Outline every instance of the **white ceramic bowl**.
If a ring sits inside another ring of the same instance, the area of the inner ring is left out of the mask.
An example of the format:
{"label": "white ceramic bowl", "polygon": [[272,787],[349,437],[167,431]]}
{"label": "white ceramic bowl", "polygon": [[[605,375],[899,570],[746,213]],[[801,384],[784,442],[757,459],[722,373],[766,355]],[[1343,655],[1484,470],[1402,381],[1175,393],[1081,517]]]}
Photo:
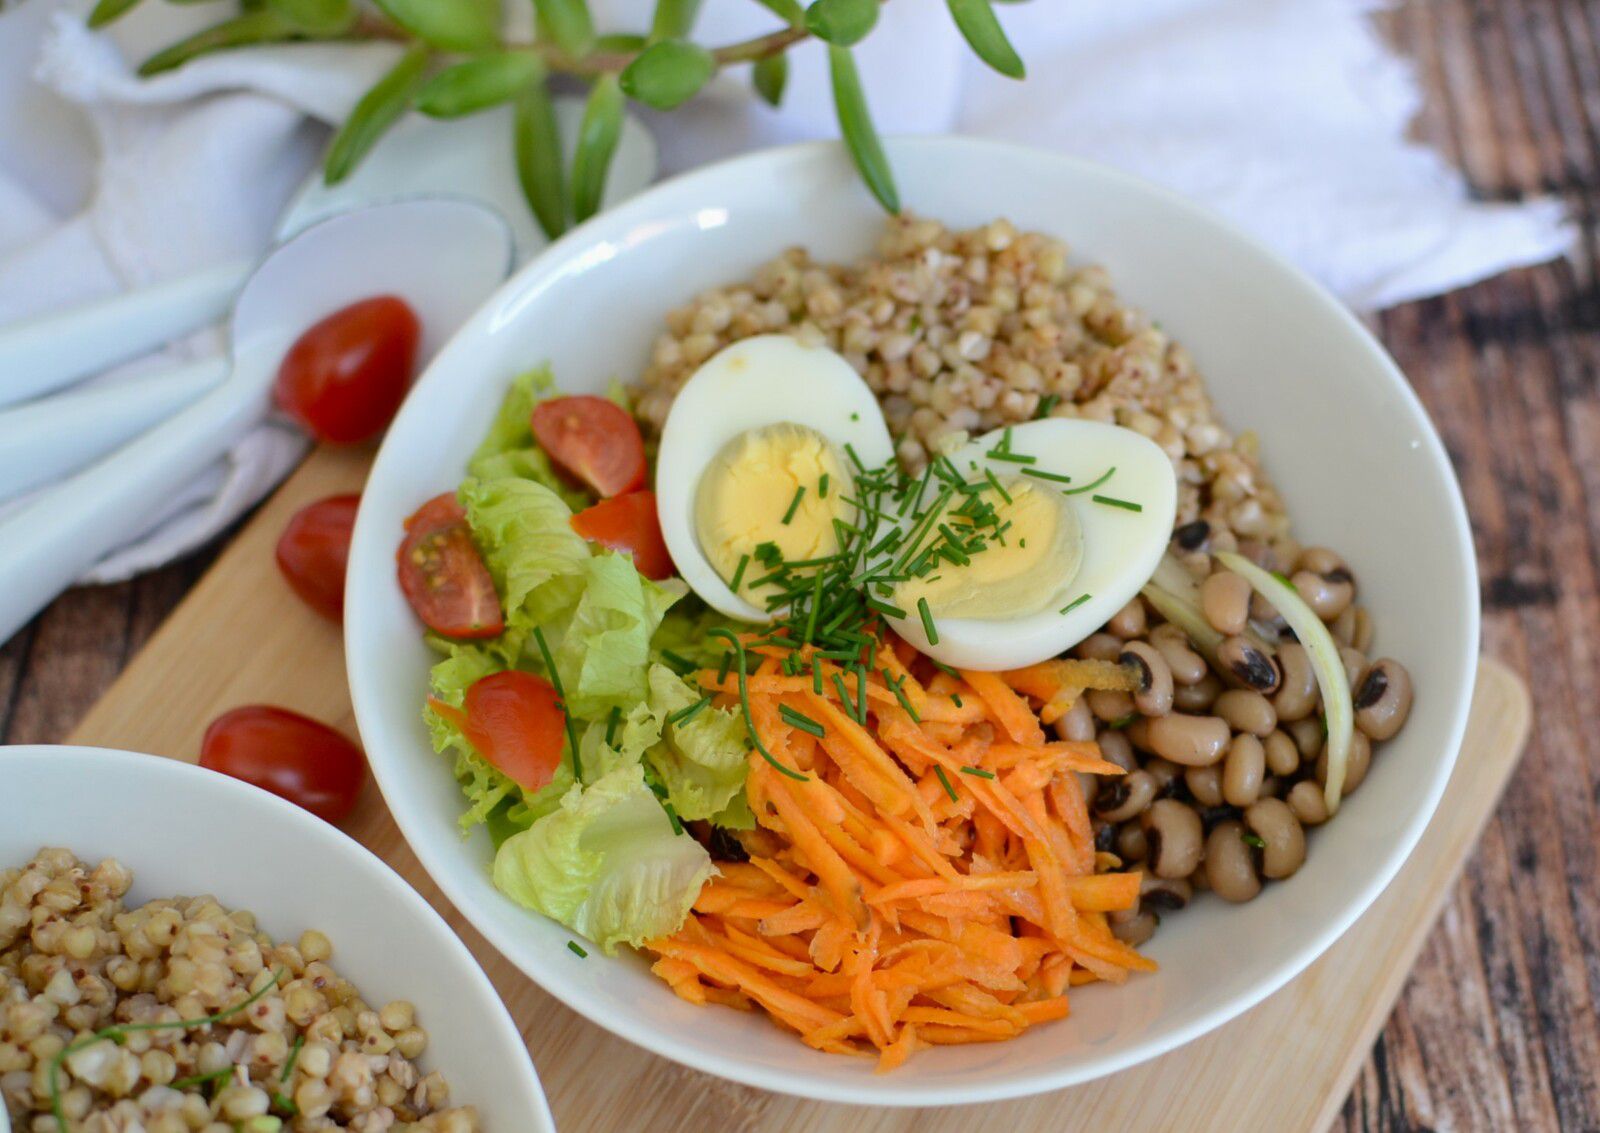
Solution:
{"label": "white ceramic bowl", "polygon": [[293,940],[308,927],[324,932],[334,945],[333,965],[373,1003],[410,999],[431,1039],[422,1064],[445,1074],[455,1103],[476,1105],[488,1133],[556,1133],[521,1034],[485,974],[441,917],[389,867],[339,830],[265,791],[216,773],[166,758],[87,747],[0,747],[0,867],[20,866],[42,846],[65,846],[88,862],[115,857],[135,872],[130,902],[180,895],[212,894],[227,908],[249,909],[273,938]]}
{"label": "white ceramic bowl", "polygon": [[1377,651],[1402,659],[1414,677],[1418,699],[1404,733],[1383,748],[1367,781],[1332,824],[1313,833],[1306,867],[1244,907],[1205,898],[1169,920],[1148,948],[1163,970],[1119,987],[1075,991],[1072,1017],[1002,1044],[924,1051],[892,1075],[874,1076],[870,1061],[817,1054],[758,1015],[689,1006],[653,978],[639,957],[577,959],[564,949],[567,931],[497,894],[489,880],[487,837],[459,838],[455,819],[463,807],[445,761],[431,754],[420,716],[430,656],[394,580],[394,554],[404,517],[428,497],[455,487],[512,374],[546,360],[567,392],[595,391],[639,372],[666,311],[711,286],[739,280],[788,246],[805,245],[822,259],[853,260],[870,250],[883,221],[838,147],[817,143],[763,152],[674,178],[574,231],[507,283],[431,364],[388,433],[365,493],[350,559],[345,638],[355,709],[371,765],[398,823],[426,868],[469,920],[542,987],[597,1024],[668,1058],[749,1084],[821,1099],[908,1105],[972,1102],[1042,1091],[1088,1080],[1169,1050],[1239,1014],[1293,977],[1341,934],[1393,877],[1425,826],[1449,774],[1465,724],[1478,649],[1478,593],[1469,527],[1446,453],[1404,377],[1358,322],[1305,276],[1201,209],[1126,175],[1058,155],[953,137],[899,141],[889,146],[906,207],[962,227],[1002,217],[1067,239],[1077,260],[1105,264],[1117,289],[1192,350],[1227,421],[1256,431],[1303,539],[1333,544],[1351,561],[1377,625]]}

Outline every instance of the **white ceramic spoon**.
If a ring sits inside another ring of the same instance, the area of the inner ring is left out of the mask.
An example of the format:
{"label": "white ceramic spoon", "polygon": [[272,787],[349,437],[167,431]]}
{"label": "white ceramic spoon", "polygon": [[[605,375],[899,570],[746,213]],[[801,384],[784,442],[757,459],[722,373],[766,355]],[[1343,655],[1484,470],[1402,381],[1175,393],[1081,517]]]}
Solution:
{"label": "white ceramic spoon", "polygon": [[[511,111],[503,107],[447,123],[412,114],[393,129],[348,179],[330,188],[316,170],[298,192],[278,225],[277,239],[287,239],[314,222],[354,208],[418,196],[475,198],[499,210],[510,225],[520,264],[549,243],[532,219],[520,188],[511,143]],[[223,316],[255,263],[247,258],[171,282],[0,329],[0,406],[38,397],[123,360],[135,357]],[[157,379],[136,379],[0,411],[0,501],[52,480],[101,456],[175,412],[226,375],[225,362],[207,360]],[[629,117],[611,169],[604,202],[608,206],[636,193],[653,179],[657,152],[649,132]],[[584,108],[580,99],[565,98],[556,101],[556,113],[569,159]]]}
{"label": "white ceramic spoon", "polygon": [[282,245],[261,264],[239,295],[230,325],[232,364],[227,378],[175,416],[91,466],[42,493],[0,521],[0,640],[7,640],[46,603],[107,552],[137,534],[152,511],[206,465],[218,457],[265,412],[276,371],[289,346],[309,325],[345,305],[378,294],[398,294],[414,308],[423,324],[419,358],[425,361],[510,272],[514,242],[506,222],[488,206],[461,200],[415,199],[344,213],[317,223]]}

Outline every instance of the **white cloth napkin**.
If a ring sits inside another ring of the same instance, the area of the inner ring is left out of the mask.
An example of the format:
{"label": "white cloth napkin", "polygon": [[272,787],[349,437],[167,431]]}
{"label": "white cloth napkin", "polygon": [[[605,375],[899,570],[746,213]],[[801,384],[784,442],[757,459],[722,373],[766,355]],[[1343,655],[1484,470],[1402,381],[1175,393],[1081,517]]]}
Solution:
{"label": "white cloth napkin", "polygon": [[[1433,152],[1405,138],[1421,97],[1411,67],[1385,47],[1362,0],[1060,0],[1002,6],[1001,16],[1030,69],[1023,85],[996,76],[970,57],[936,0],[897,0],[884,6],[879,27],[858,50],[874,113],[884,133],[961,132],[1003,137],[1071,152],[1121,166],[1211,205],[1312,272],[1355,308],[1382,307],[1565,253],[1572,239],[1556,201],[1486,205],[1469,199],[1463,179]],[[266,248],[278,212],[314,160],[326,130],[394,56],[390,45],[267,47],[208,57],[152,81],[137,80],[128,64],[216,17],[214,7],[145,3],[106,36],[82,28],[80,0],[27,0],[0,13],[0,324]],[[823,50],[807,43],[794,51],[787,103],[775,112],[750,97],[746,74],[723,75],[702,98],[671,114],[645,116],[661,145],[664,172],[672,172],[763,144],[835,134]],[[152,521],[151,533],[97,565],[88,580],[111,581],[160,564],[201,544],[259,499],[292,465],[303,445],[288,429],[266,423]],[[771,29],[771,15],[747,0],[707,0],[697,35],[724,42]],[[602,27],[635,28],[647,23],[652,0],[591,0]],[[207,333],[97,380],[108,380],[221,348],[216,332]]]}

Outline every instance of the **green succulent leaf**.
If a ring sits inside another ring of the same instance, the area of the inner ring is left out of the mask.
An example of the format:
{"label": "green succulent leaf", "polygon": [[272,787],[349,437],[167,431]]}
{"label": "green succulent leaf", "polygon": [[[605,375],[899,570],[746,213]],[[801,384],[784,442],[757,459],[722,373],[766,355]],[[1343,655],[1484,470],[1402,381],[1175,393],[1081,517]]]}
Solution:
{"label": "green succulent leaf", "polygon": [[563,51],[572,56],[580,56],[586,53],[594,43],[595,36],[592,18],[585,0],[534,0],[540,37],[550,39]]}
{"label": "green succulent leaf", "polygon": [[888,212],[900,212],[900,203],[892,172],[871,117],[854,60],[848,49],[830,44],[829,51],[830,72],[836,113],[844,140],[855,164],[871,192]]}
{"label": "green succulent leaf", "polygon": [[295,37],[297,30],[275,11],[266,9],[243,14],[201,31],[152,55],[137,69],[140,76],[147,77],[173,69],[196,57],[216,51],[242,46],[283,41]]}
{"label": "green succulent leaf", "polygon": [[92,28],[100,28],[116,20],[136,6],[141,0],[98,0],[87,19],[88,26]]}
{"label": "green succulent leaf", "polygon": [[559,129],[549,92],[541,82],[524,89],[516,98],[514,109],[514,139],[516,163],[520,184],[531,209],[546,235],[553,240],[567,228],[567,201]]}
{"label": "green succulent leaf", "polygon": [[787,56],[779,54],[767,57],[755,63],[752,73],[752,81],[755,89],[763,100],[775,107],[780,106],[785,90],[789,72]]}
{"label": "green succulent leaf", "polygon": [[415,43],[408,48],[393,68],[362,96],[331,142],[324,161],[324,180],[329,184],[337,183],[349,175],[372,147],[407,109],[424,80],[429,57],[429,49],[425,44]]}
{"label": "green succulent leaf", "polygon": [[711,52],[702,47],[679,40],[665,40],[650,45],[620,73],[620,88],[627,96],[659,110],[670,110],[686,101],[699,91],[716,71],[716,64]]}
{"label": "green succulent leaf", "polygon": [[274,11],[303,34],[316,37],[330,37],[342,34],[353,25],[357,14],[353,0],[268,0],[267,9]]}
{"label": "green succulent leaf", "polygon": [[541,82],[546,74],[543,65],[535,55],[512,51],[498,51],[478,56],[446,68],[427,82],[416,95],[416,106],[422,113],[439,118],[460,117],[509,101],[530,84]]}
{"label": "green succulent leaf", "polygon": [[595,81],[585,109],[572,168],[572,200],[574,221],[580,223],[598,211],[609,167],[620,139],[624,114],[624,98],[617,76],[605,75]]}
{"label": "green succulent leaf", "polygon": [[879,0],[815,0],[806,11],[804,19],[805,25],[814,35],[833,46],[848,47],[860,41],[871,31],[877,20],[879,12]]}
{"label": "green succulent leaf", "polygon": [[975,54],[994,70],[1008,77],[1020,80],[1025,77],[1025,65],[1010,42],[992,8],[990,0],[946,0],[949,10],[958,28]]}
{"label": "green succulent leaf", "polygon": [[805,11],[799,0],[756,0],[764,7],[771,11],[790,26],[802,26],[805,22]]}
{"label": "green succulent leaf", "polygon": [[499,45],[501,13],[499,0],[375,0],[382,11],[403,28],[427,43],[446,51],[469,52],[486,50]]}
{"label": "green succulent leaf", "polygon": [[701,6],[701,0],[658,0],[653,15],[650,39],[655,40],[683,39],[692,30]]}

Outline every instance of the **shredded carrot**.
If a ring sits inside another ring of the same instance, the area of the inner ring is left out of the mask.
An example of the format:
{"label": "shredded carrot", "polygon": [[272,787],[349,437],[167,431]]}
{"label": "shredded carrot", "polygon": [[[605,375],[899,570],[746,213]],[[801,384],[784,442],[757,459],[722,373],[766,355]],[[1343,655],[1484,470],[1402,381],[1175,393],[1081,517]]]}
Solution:
{"label": "shredded carrot", "polygon": [[[1130,689],[1130,672],[1113,662],[1056,660],[1005,673],[945,672],[891,638],[866,677],[797,651],[824,675],[819,694],[805,666],[798,677],[785,674],[778,645],[751,645],[763,662],[745,682],[752,721],[766,747],[808,777],[802,783],[781,775],[752,749],[746,786],[763,848],[746,863],[729,863],[702,889],[682,929],[647,946],[659,956],[651,970],[688,1002],[761,1009],[821,1052],[877,1056],[877,1070],[886,1073],[931,1045],[1000,1041],[1068,1015],[1068,991],[1089,982],[1119,983],[1155,965],[1112,934],[1106,915],[1138,906],[1140,874],[1099,872],[1120,863],[1097,853],[1080,774],[1120,775],[1094,744],[1047,739],[1046,729],[1085,689]],[[736,680],[702,671],[699,684],[722,695],[737,693]],[[822,727],[822,736],[789,723],[797,712]]]}

